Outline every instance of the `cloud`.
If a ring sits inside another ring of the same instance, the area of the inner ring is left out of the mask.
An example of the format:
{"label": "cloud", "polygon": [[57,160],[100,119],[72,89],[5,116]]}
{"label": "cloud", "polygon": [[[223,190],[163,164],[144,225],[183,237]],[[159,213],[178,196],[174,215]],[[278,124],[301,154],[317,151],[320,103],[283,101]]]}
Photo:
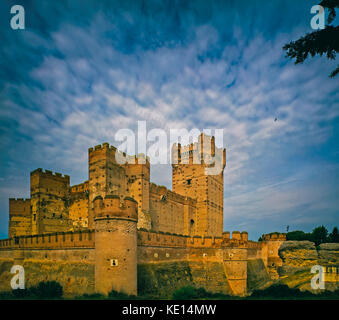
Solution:
{"label": "cloud", "polygon": [[[325,196],[332,193],[329,184],[322,180],[321,196],[318,195],[318,186],[308,178],[326,164],[337,163],[336,125],[339,99],[336,82],[326,77],[334,65],[323,59],[318,59],[296,66],[285,59],[282,45],[304,33],[310,22],[297,17],[303,10],[309,11],[306,0],[295,10],[287,10],[283,1],[275,7],[263,5],[259,11],[250,1],[246,8],[235,5],[207,5],[202,2],[194,2],[195,9],[170,5],[159,8],[153,3],[131,7],[116,3],[83,9],[75,2],[74,7],[84,13],[75,18],[71,10],[63,10],[63,5],[55,4],[38,9],[41,16],[48,17],[52,9],[61,14],[42,21],[43,26],[38,26],[36,17],[32,17],[32,28],[13,38],[6,34],[2,64],[12,66],[4,68],[3,87],[0,99],[0,148],[5,151],[0,157],[2,164],[0,186],[3,199],[13,196],[15,188],[22,190],[21,179],[10,188],[6,188],[9,179],[40,166],[71,175],[73,184],[87,179],[87,148],[105,141],[118,145],[114,138],[118,129],[127,128],[136,130],[138,120],[147,120],[147,129],[162,128],[168,133],[171,128],[220,128],[224,129],[224,145],[227,149],[227,165],[225,173],[225,227],[243,226],[256,235],[284,223],[284,216],[303,211],[298,221],[309,221],[309,214],[317,205],[326,209],[328,222],[332,219],[339,201]],[[152,177],[156,182],[170,186],[170,167],[155,166],[152,170]],[[2,202],[5,209],[1,214],[3,222],[7,216],[7,205]],[[279,14],[279,7],[284,8],[285,16]],[[310,162],[313,170],[304,171]],[[306,179],[307,183],[299,185],[300,179]],[[314,152],[318,152],[319,158],[314,158]]]}

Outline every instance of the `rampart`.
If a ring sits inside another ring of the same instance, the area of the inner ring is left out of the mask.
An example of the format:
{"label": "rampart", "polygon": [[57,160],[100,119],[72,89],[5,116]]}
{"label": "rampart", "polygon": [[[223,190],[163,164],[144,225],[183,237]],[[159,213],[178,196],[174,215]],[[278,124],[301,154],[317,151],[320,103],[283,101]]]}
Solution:
{"label": "rampart", "polygon": [[84,230],[86,231],[70,232],[60,232],[48,234],[21,236],[8,239],[0,240],[0,249],[35,249],[46,248],[50,249],[59,248],[77,248],[81,247],[90,248],[94,248],[95,234],[93,230]]}

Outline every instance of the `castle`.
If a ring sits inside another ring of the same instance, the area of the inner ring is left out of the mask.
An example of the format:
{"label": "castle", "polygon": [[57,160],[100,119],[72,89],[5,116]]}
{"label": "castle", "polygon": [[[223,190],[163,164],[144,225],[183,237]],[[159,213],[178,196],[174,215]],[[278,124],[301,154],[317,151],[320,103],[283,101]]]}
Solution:
{"label": "castle", "polygon": [[[42,280],[53,279],[59,281],[64,287],[65,293],[71,295],[96,292],[108,294],[112,289],[130,294],[153,293],[148,291],[166,292],[167,288],[188,284],[204,287],[209,290],[244,296],[248,291],[248,275],[253,266],[258,266],[273,280],[276,276],[276,268],[280,263],[278,248],[285,239],[283,235],[266,235],[261,242],[248,241],[247,232],[223,232],[223,173],[226,163],[226,150],[215,147],[215,139],[201,134],[198,142],[185,146],[176,143],[172,149],[172,191],[150,182],[150,159],[144,155],[128,156],[107,143],[88,149],[89,180],[78,185],[70,186],[70,176],[40,169],[30,172],[30,199],[9,199],[9,239],[0,240],[0,264],[22,264],[28,277],[28,286]],[[203,144],[209,144],[210,158],[218,154],[223,168],[215,174],[206,174],[206,168],[211,167],[204,154]],[[127,163],[122,164],[117,160],[119,156],[127,158]],[[0,290],[8,289],[9,282]],[[175,278],[171,277],[171,272],[175,272]]]}
{"label": "castle", "polygon": [[[94,228],[94,221],[93,200],[98,196],[118,195],[122,201],[126,197],[131,197],[138,202],[138,229],[175,233],[183,235],[221,236],[223,225],[223,169],[226,163],[226,150],[216,148],[214,139],[202,134],[199,138],[199,142],[182,148],[180,144],[173,145],[172,153],[176,158],[172,165],[172,191],[150,182],[150,160],[142,154],[133,157],[132,162],[129,156],[126,164],[120,165],[117,160],[119,151],[108,143],[104,143],[88,150],[89,180],[78,185],[70,186],[70,177],[59,173],[54,174],[48,170],[38,169],[30,173],[31,199],[9,199],[9,237],[50,233]],[[206,175],[201,147],[204,141],[211,144],[212,156],[216,154],[216,149],[223,154],[223,167],[218,175]],[[196,154],[200,157],[198,163],[194,163],[193,158]]]}

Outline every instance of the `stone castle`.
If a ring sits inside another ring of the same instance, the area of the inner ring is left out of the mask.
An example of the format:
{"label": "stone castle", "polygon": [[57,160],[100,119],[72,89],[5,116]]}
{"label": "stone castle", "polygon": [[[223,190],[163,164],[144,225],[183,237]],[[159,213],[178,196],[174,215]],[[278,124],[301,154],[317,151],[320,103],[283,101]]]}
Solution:
{"label": "stone castle", "polygon": [[[206,288],[211,291],[245,296],[251,289],[251,283],[260,281],[260,277],[275,279],[277,275],[276,268],[282,263],[277,250],[285,239],[284,235],[266,235],[261,242],[249,241],[247,232],[223,232],[223,173],[226,163],[226,150],[217,148],[214,138],[201,134],[198,142],[184,147],[175,143],[172,150],[172,191],[150,182],[150,159],[142,155],[130,157],[106,143],[88,149],[89,180],[71,187],[69,176],[40,169],[30,172],[30,199],[9,199],[9,239],[0,240],[0,265],[2,269],[9,267],[8,272],[0,273],[0,290],[8,290],[11,276],[9,272],[11,264],[24,265],[27,287],[46,280],[56,280],[63,285],[65,294],[72,295],[97,292],[107,294],[113,289],[129,294],[162,294],[188,284]],[[209,144],[210,158],[218,154],[222,164],[222,170],[213,175],[207,174],[205,169],[211,165],[205,162],[203,144]],[[125,165],[117,161],[120,155],[129,159]]]}

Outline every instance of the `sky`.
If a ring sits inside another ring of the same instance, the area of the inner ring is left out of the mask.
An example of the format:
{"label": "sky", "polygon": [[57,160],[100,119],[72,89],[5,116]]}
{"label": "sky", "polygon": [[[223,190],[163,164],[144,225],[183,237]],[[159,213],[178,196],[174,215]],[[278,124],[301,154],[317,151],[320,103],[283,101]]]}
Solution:
{"label": "sky", "polygon": [[[339,77],[332,79],[327,77],[339,62],[316,57],[298,66],[284,56],[283,45],[311,31],[311,10],[317,2],[312,0],[236,1],[151,1],[106,1],[72,0],[68,1],[0,1],[0,239],[8,236],[8,198],[29,198],[29,173],[38,167],[70,175],[72,185],[88,179],[88,148],[104,142],[119,146],[113,137],[119,129],[136,130],[138,121],[147,120],[147,129],[160,128],[166,131],[177,128],[223,129],[223,146],[227,151],[227,162],[224,174],[224,230],[249,231],[249,239],[256,240],[262,234],[276,231],[284,232],[287,228],[309,232],[318,225],[325,225],[330,231],[338,224],[339,202]],[[152,165],[151,181],[171,188],[171,165]],[[10,26],[10,7],[19,3],[25,7],[25,30],[13,30]]]}

